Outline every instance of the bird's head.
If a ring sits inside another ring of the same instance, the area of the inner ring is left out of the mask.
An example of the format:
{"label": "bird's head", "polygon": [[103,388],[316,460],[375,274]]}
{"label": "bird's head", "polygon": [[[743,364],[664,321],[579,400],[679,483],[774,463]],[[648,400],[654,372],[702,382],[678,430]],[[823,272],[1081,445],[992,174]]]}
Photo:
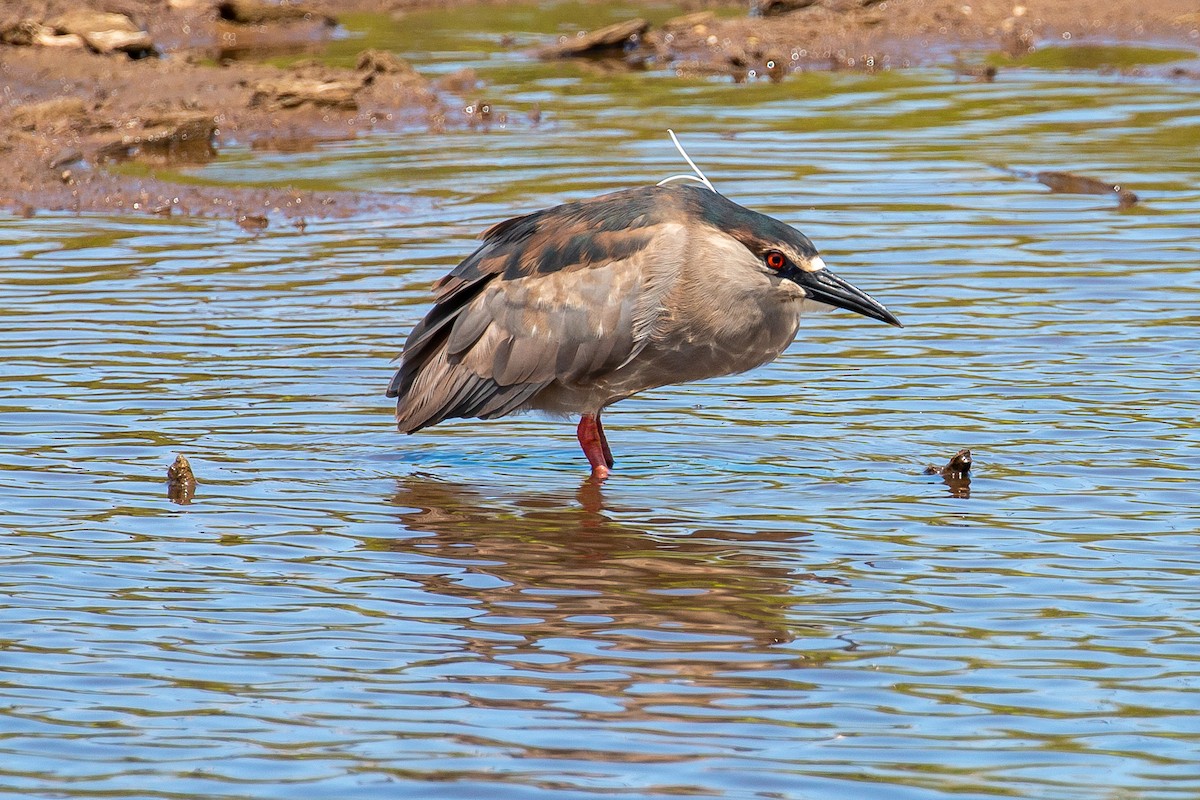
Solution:
{"label": "bird's head", "polygon": [[693,186],[681,186],[674,189],[688,194],[687,208],[697,223],[712,227],[734,240],[745,250],[739,259],[765,274],[772,280],[793,284],[807,302],[845,309],[903,328],[897,318],[874,298],[828,270],[812,242],[803,234],[785,223],[763,214],[744,208],[714,191]]}

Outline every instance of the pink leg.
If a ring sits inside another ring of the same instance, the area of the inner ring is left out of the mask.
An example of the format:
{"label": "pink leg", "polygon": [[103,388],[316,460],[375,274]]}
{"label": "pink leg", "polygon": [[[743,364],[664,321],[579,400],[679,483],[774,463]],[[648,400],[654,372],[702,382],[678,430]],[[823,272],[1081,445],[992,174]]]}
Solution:
{"label": "pink leg", "polygon": [[603,453],[606,465],[611,470],[614,466],[614,460],[613,455],[605,434],[601,419],[601,414],[597,413],[595,417],[595,423]]}
{"label": "pink leg", "polygon": [[585,414],[581,417],[577,430],[577,437],[591,467],[593,477],[602,480],[609,476],[609,461],[605,454],[607,447],[602,431],[599,425],[598,415]]}

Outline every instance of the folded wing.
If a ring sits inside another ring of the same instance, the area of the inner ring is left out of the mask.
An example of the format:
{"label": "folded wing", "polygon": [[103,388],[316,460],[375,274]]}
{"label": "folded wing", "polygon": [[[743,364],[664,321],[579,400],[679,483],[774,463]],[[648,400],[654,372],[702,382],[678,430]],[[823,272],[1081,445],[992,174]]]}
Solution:
{"label": "folded wing", "polygon": [[[662,262],[683,247],[679,229],[655,219],[651,190],[634,190],[585,202],[565,205],[503,222],[484,233],[484,244],[436,285],[436,304],[407,338],[401,364],[387,392],[397,399],[397,422],[401,431],[412,432],[452,417],[497,418],[522,408],[538,393],[556,381],[565,385],[581,384],[620,367],[644,348],[662,315],[662,302],[675,272]],[[629,209],[645,211],[631,218]],[[610,210],[622,217],[613,221]]]}

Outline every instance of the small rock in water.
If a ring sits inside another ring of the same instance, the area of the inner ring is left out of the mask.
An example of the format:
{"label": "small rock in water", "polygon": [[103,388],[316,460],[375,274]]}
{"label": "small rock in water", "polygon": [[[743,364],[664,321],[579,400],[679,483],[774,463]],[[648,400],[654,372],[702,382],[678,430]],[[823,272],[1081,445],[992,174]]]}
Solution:
{"label": "small rock in water", "polygon": [[167,493],[170,500],[181,505],[190,503],[195,493],[197,482],[188,459],[180,453],[167,469]]}
{"label": "small rock in water", "polygon": [[971,450],[965,448],[960,450],[942,467],[931,465],[925,468],[924,474],[941,476],[951,496],[958,498],[969,498],[971,490],[971,478],[970,471],[972,464]]}
{"label": "small rock in water", "polygon": [[971,451],[965,448],[960,450],[941,468],[931,464],[925,468],[924,475],[940,475],[944,477],[956,477],[960,478],[969,477],[972,461]]}
{"label": "small rock in water", "polygon": [[239,226],[246,231],[255,232],[267,229],[269,226],[269,218],[264,215],[256,214],[244,214],[238,214],[236,221]]}

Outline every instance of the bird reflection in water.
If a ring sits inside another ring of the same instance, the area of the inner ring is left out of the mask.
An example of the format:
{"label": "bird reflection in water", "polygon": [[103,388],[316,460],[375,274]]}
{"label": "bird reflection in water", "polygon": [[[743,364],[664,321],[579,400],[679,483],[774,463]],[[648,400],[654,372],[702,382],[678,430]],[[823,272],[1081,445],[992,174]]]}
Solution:
{"label": "bird reflection in water", "polygon": [[[503,625],[506,632],[524,635],[527,647],[537,648],[536,642],[567,637],[592,640],[568,657],[571,663],[586,661],[599,644],[609,665],[615,651],[642,652],[638,659],[683,657],[691,669],[706,673],[718,668],[722,650],[741,654],[800,638],[821,637],[820,627],[788,619],[795,606],[824,596],[820,584],[845,583],[839,577],[814,575],[783,566],[771,543],[786,544],[794,554],[800,536],[794,531],[696,531],[694,523],[647,509],[609,507],[599,481],[585,480],[575,497],[551,494],[497,495],[496,487],[472,488],[422,475],[400,478],[394,501],[405,530],[433,534],[432,538],[387,540],[389,547],[435,555],[490,578],[484,581],[463,580],[463,575],[430,576],[429,590],[482,601],[491,615],[529,618]],[[779,658],[806,658],[789,651],[763,654],[773,661]],[[478,642],[481,649],[495,646],[491,638]]]}

